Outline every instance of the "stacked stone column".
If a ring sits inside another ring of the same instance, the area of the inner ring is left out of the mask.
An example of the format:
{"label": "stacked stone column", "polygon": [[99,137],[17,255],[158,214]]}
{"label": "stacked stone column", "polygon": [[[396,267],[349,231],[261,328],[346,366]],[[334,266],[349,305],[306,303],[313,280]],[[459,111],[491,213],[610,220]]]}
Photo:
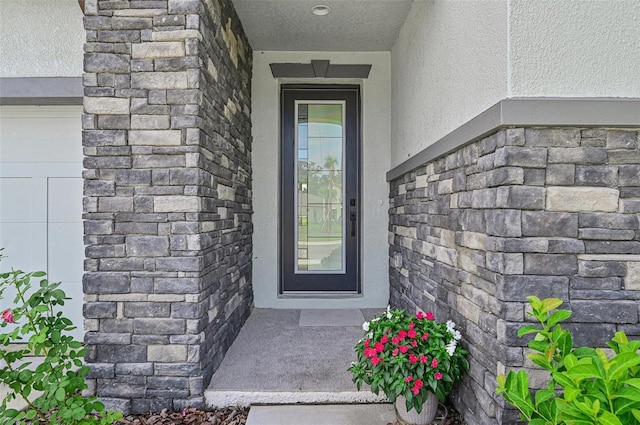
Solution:
{"label": "stacked stone column", "polygon": [[252,304],[251,277],[251,168],[250,99],[251,51],[229,0],[167,0],[161,1],[88,1],[86,6],[85,93],[83,122],[86,270],[84,278],[86,342],[89,350],[92,390],[112,407],[131,413],[203,404],[204,388],[248,315]]}
{"label": "stacked stone column", "polygon": [[534,387],[543,387],[549,375],[527,359],[527,339],[518,338],[517,331],[527,320],[527,296],[560,297],[574,314],[566,326],[573,331],[575,346],[604,347],[617,330],[624,330],[633,338],[640,336],[640,229],[640,146],[638,129],[584,128],[506,128],[411,171],[391,182],[390,237],[391,304],[411,310],[433,310],[439,320],[453,319],[462,329],[465,347],[470,351],[471,370],[454,394],[454,402],[470,423],[485,425],[515,423],[519,417],[495,391],[497,375],[511,369],[526,368]]}

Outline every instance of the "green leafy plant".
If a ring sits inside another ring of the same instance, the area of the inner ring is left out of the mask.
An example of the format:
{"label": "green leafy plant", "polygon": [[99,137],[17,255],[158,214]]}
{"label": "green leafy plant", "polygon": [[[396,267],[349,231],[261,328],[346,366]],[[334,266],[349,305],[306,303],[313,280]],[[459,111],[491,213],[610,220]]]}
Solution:
{"label": "green leafy plant", "polygon": [[406,315],[404,310],[388,309],[380,316],[362,325],[366,336],[356,344],[357,361],[348,368],[359,391],[363,382],[370,385],[373,393],[378,394],[381,389],[392,403],[400,396],[405,396],[407,410],[415,409],[419,414],[430,393],[435,393],[442,402],[455,383],[470,368],[465,356],[469,353],[459,345],[460,333],[455,327],[455,323],[451,321],[444,323],[437,322],[432,313],[419,313],[414,317]]}
{"label": "green leafy plant", "polygon": [[[9,286],[16,290],[15,307],[1,312],[0,327],[4,333],[0,333],[0,358],[2,362],[0,372],[0,383],[8,387],[8,393],[0,405],[0,423],[7,425],[32,423],[36,424],[69,425],[103,425],[112,423],[121,417],[120,413],[105,411],[105,406],[94,397],[83,397],[81,391],[87,388],[85,377],[90,369],[82,364],[82,359],[86,352],[82,344],[66,334],[74,329],[72,322],[57,311],[68,299],[57,283],[50,283],[43,272],[26,273],[17,269],[0,274],[0,299]],[[20,398],[27,406],[22,410],[8,408],[8,402]],[[42,362],[35,368],[27,358],[40,355]],[[32,287],[32,279],[42,278],[37,288]]]}
{"label": "green leafy plant", "polygon": [[534,338],[528,345],[535,352],[528,356],[534,363],[550,372],[550,381],[547,388],[536,391],[532,398],[530,391],[528,377],[525,371],[510,371],[507,376],[501,375],[497,378],[498,385],[497,392],[502,394],[506,400],[520,411],[522,419],[532,425],[564,424],[573,425],[599,424],[606,425],[625,425],[640,424],[640,341],[629,341],[624,332],[617,332],[609,345],[615,354],[609,357],[603,349],[586,347],[574,348],[571,333],[561,327],[560,322],[570,317],[572,312],[565,310],[555,310],[562,304],[562,300],[553,298],[543,300],[531,295],[528,299],[532,309],[530,315],[538,321],[540,325],[526,325],[517,332],[520,337],[534,333]]}

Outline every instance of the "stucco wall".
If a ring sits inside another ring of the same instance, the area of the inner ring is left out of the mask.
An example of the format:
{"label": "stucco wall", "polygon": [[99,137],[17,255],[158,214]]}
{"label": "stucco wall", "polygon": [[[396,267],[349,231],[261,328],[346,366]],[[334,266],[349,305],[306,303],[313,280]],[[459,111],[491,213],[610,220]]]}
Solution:
{"label": "stucco wall", "polygon": [[473,1],[460,2],[436,1],[415,1],[392,52],[392,165],[397,165],[420,151],[503,98],[507,95],[507,8],[505,0],[483,1]]}
{"label": "stucco wall", "polygon": [[0,63],[0,77],[82,76],[83,44],[85,40],[85,35],[82,18],[82,13],[76,0],[1,0],[0,5]]}
{"label": "stucco wall", "polygon": [[[388,259],[387,228],[388,188],[384,174],[389,167],[390,133],[390,58],[389,52],[361,53],[254,52],[254,62],[252,86],[253,156],[254,253],[253,272],[254,300],[256,307],[305,308],[375,307],[387,306],[389,292],[388,281]],[[369,78],[363,81],[318,79],[314,80],[295,80],[295,82],[322,84],[327,83],[349,84],[362,83],[363,134],[362,161],[363,165],[362,178],[363,227],[362,252],[362,296],[338,299],[278,299],[278,223],[279,125],[279,81],[273,78],[269,67],[269,63],[309,63],[311,59],[329,59],[332,63],[359,64],[373,64]]]}
{"label": "stucco wall", "polygon": [[567,1],[545,0],[536,1],[510,0],[510,40],[511,96],[581,96],[640,97],[640,79],[637,74],[640,67],[640,24],[640,2],[634,0],[612,1],[589,1],[575,0]]}

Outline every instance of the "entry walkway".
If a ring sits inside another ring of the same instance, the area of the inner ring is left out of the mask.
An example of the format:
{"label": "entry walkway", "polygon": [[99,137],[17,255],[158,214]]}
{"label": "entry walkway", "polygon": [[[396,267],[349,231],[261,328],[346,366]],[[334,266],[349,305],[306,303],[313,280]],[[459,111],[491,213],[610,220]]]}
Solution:
{"label": "entry walkway", "polygon": [[354,345],[363,335],[361,324],[383,310],[294,310],[254,309],[214,376],[206,393],[206,403],[212,407],[223,407],[232,405],[311,404],[379,403],[385,400],[384,396],[376,396],[366,389],[358,392],[347,369],[355,358]]}

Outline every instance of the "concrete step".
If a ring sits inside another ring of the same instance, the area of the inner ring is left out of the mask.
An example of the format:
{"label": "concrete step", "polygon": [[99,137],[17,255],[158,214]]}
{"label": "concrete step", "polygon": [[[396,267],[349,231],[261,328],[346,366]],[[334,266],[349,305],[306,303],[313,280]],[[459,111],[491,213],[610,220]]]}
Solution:
{"label": "concrete step", "polygon": [[386,425],[394,422],[395,418],[394,407],[390,404],[355,404],[353,405],[298,405],[276,406],[254,406],[250,409],[246,425]]}
{"label": "concrete step", "polygon": [[230,406],[279,405],[306,404],[360,404],[383,403],[388,401],[383,393],[376,395],[369,391],[276,391],[254,390],[217,390],[209,389],[205,391],[205,401],[207,405],[212,408],[222,408]]}

